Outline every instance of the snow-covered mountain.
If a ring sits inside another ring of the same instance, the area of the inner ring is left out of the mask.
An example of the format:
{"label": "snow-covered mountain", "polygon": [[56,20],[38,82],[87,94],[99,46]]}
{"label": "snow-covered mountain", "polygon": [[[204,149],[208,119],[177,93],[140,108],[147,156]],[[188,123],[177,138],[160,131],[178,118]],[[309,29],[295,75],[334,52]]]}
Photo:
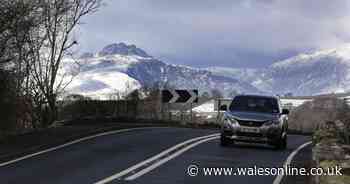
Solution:
{"label": "snow-covered mountain", "polygon": [[[146,86],[168,87],[186,89],[198,89],[202,92],[209,92],[214,89],[220,90],[224,95],[229,96],[231,92],[278,94],[292,93],[295,95],[314,95],[319,94],[350,91],[350,46],[345,46],[334,49],[319,51],[308,54],[301,54],[285,60],[279,61],[268,67],[259,69],[215,67],[205,68],[194,68],[186,66],[168,64],[153,57],[134,45],[128,45],[124,43],[119,43],[105,46],[99,53],[86,53],[82,55],[78,61],[81,67],[79,73],[66,90],[70,93],[75,93],[98,98],[109,98],[115,93],[125,95],[135,89]],[[65,62],[65,69],[74,62],[69,60]]]}
{"label": "snow-covered mountain", "polygon": [[[94,98],[107,99],[117,93],[127,94],[133,90],[145,86],[170,87],[184,89],[197,89],[201,92],[205,91],[209,92],[214,89],[218,89],[228,96],[231,92],[260,93],[258,89],[248,83],[229,77],[221,75],[217,75],[207,70],[178,65],[168,64],[149,55],[144,51],[134,45],[128,45],[124,43],[107,45],[99,52],[95,54],[91,53],[85,53],[77,60],[80,65],[80,71],[71,84],[67,88],[68,93],[80,94]],[[74,62],[66,59],[65,66],[69,66]]]}
{"label": "snow-covered mountain", "polygon": [[[132,91],[141,87],[141,85],[138,81],[122,72],[127,70],[128,65],[132,63],[137,62],[133,57],[128,56],[118,57],[117,56],[111,57],[103,56],[93,57],[84,57],[77,60],[66,59],[64,62],[64,72],[60,73],[68,73],[67,78],[71,78],[71,76],[74,76],[73,79],[66,88],[67,94],[78,94],[96,99],[107,99],[120,98],[126,95]],[[72,68],[75,68],[76,75],[72,74]],[[74,63],[79,63],[79,67]],[[69,79],[65,80],[69,82]]]}
{"label": "snow-covered mountain", "polygon": [[330,93],[346,92],[350,90],[350,46],[344,46],[338,48],[320,51],[309,54],[301,54],[291,58],[281,61],[275,63],[268,68],[261,72],[261,76],[251,84],[263,91],[278,94],[283,94],[291,92],[295,95],[312,95]]}
{"label": "snow-covered mountain", "polygon": [[269,67],[257,69],[237,68],[215,67],[206,68],[215,74],[234,78],[234,79],[248,83],[267,94],[278,94],[283,95],[288,93],[292,93],[299,96],[346,92],[350,91],[350,45],[345,45],[338,48],[318,51],[311,53],[298,55],[281,61],[276,62]]}

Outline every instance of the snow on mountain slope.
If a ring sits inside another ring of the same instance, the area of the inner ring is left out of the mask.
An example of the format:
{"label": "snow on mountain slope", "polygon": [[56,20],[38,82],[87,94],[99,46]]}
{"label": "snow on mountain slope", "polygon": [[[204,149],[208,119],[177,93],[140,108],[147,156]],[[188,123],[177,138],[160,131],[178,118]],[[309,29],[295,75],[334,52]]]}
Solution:
{"label": "snow on mountain slope", "polygon": [[[254,93],[281,94],[292,93],[295,95],[312,95],[325,93],[342,92],[350,91],[350,46],[345,46],[334,49],[319,51],[309,54],[301,54],[296,56],[276,63],[266,68],[259,69],[237,68],[213,67],[203,69],[165,63],[149,55],[141,49],[133,45],[128,45],[124,43],[110,44],[96,54],[90,53],[83,54],[78,61],[81,64],[80,71],[75,80],[68,86],[67,91],[70,93],[76,93],[94,97],[105,98],[112,93],[118,92],[126,94],[132,90],[145,86],[168,87],[186,89],[198,89],[202,92],[209,92],[214,89],[219,89],[224,95],[228,96],[232,93]],[[72,61],[65,64],[65,69],[73,63]]]}
{"label": "snow on mountain slope", "polygon": [[350,46],[345,46],[334,49],[319,51],[309,54],[303,54],[275,63],[269,67],[255,83],[255,86],[261,90],[276,94],[283,94],[291,92],[295,95],[313,95],[317,94],[345,92],[350,90]]}
{"label": "snow on mountain slope", "polygon": [[[138,60],[148,61],[151,57],[141,50],[132,45],[128,46],[123,43],[118,44],[113,44],[106,46],[103,50],[96,54],[84,53],[78,60],[66,59],[64,61],[62,73],[68,73],[68,78],[72,77],[71,70],[72,67],[76,69],[75,63],[79,63],[79,71],[70,84],[66,87],[67,94],[79,94],[96,99],[110,99],[117,95],[125,96],[132,91],[141,87],[141,85],[139,81],[131,77],[125,73],[129,67],[136,63],[141,62]],[[139,54],[141,55],[134,55]]]}
{"label": "snow on mountain slope", "polygon": [[[132,91],[141,87],[140,83],[126,74],[121,72],[121,71],[125,70],[126,64],[136,62],[131,59],[124,58],[116,60],[117,64],[112,64],[112,60],[108,60],[109,62],[104,63],[104,58],[100,58],[100,60],[93,58],[95,59],[88,60],[92,62],[88,62],[87,60],[78,60],[79,64],[81,65],[77,73],[67,87],[66,90],[68,94],[79,94],[96,99],[100,99],[102,100],[114,98],[117,93],[121,96],[126,95]],[[66,59],[64,63],[65,69],[64,71],[71,74],[66,77],[70,78],[74,75],[70,71],[75,61]],[[66,78],[66,82],[68,81]]]}
{"label": "snow on mountain slope", "polygon": [[[185,89],[198,89],[202,92],[207,91],[209,92],[214,89],[220,89],[226,96],[232,92],[259,93],[258,89],[247,83],[229,77],[212,74],[212,72],[201,69],[184,66],[168,64],[154,58],[141,49],[133,45],[128,45],[124,43],[107,45],[99,52],[95,54],[88,53],[82,55],[78,61],[80,64],[80,72],[71,84],[67,87],[67,92],[81,94],[92,97],[106,98],[109,94],[116,91],[120,91],[124,92],[136,89],[142,86],[154,87],[155,86],[160,87],[164,86]],[[68,61],[64,66],[69,66]]]}
{"label": "snow on mountain slope", "polygon": [[166,86],[175,88],[186,89],[199,89],[200,93],[205,91],[209,92],[214,89],[218,89],[225,95],[229,95],[233,92],[250,93],[261,93],[258,89],[247,83],[228,77],[213,74],[213,73],[205,70],[188,67],[181,66],[177,65],[170,65],[158,60],[154,60],[151,62],[141,62],[137,63],[133,66],[128,68],[127,74],[132,77],[138,80],[142,85],[147,86],[151,86],[155,84],[159,86]]}
{"label": "snow on mountain slope", "polygon": [[117,72],[111,72],[113,73],[105,72],[85,72],[87,73],[80,74],[75,78],[71,84],[68,89],[71,93],[75,94],[79,94],[96,99],[109,99],[114,98],[117,93],[120,95],[125,95],[131,92],[131,91],[140,87],[140,85],[138,81],[134,79],[123,73]]}
{"label": "snow on mountain slope", "polygon": [[282,95],[288,93],[292,93],[295,95],[313,95],[329,93],[333,93],[346,92],[350,90],[350,45],[345,45],[338,48],[323,50],[307,54],[301,54],[275,63],[269,67],[260,69],[238,68],[214,67],[207,68],[207,70],[213,72],[214,74],[232,78],[244,82],[248,83],[267,94],[278,94]]}

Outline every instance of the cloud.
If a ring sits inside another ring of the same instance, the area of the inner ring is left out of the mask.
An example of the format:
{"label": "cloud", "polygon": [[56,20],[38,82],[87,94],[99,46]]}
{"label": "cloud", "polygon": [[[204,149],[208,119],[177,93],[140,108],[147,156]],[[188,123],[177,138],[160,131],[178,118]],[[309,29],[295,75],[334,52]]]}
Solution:
{"label": "cloud", "polygon": [[86,24],[82,25],[80,29],[80,37],[82,49],[94,51],[98,50],[106,44],[123,41],[135,44],[149,52],[150,54],[170,62],[200,66],[218,65],[227,66],[262,66],[291,55],[308,50],[334,47],[349,41],[350,35],[350,28],[348,24],[350,17],[349,4],[347,0],[292,0],[223,0],[217,1],[211,0],[107,0],[106,5],[97,13],[85,19]]}

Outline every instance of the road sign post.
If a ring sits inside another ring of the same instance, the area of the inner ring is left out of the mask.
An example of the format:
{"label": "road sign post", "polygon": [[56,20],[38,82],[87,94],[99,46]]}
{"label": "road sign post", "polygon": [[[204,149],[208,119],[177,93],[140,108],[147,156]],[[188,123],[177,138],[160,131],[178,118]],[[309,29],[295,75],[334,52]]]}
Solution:
{"label": "road sign post", "polygon": [[193,112],[192,107],[193,109],[193,103],[190,103],[190,120],[192,123],[193,119]]}
{"label": "road sign post", "polygon": [[[193,113],[192,109],[193,107],[193,103],[198,103],[198,90],[194,89],[195,90],[183,90],[177,89],[173,90],[163,89],[161,93],[161,99],[162,103],[167,103],[168,105],[168,106],[173,103],[177,103],[190,104],[190,120],[192,123],[193,119]],[[181,121],[183,121],[183,112],[181,109]]]}
{"label": "road sign post", "polygon": [[162,90],[162,103],[197,103],[198,101],[198,90],[170,90],[164,89],[166,90]]}

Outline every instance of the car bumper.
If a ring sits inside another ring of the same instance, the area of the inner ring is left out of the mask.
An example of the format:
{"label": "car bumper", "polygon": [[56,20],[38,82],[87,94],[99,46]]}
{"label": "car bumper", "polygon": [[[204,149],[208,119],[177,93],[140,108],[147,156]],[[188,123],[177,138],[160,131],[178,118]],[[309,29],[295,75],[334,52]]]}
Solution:
{"label": "car bumper", "polygon": [[254,133],[242,131],[245,127],[235,127],[235,128],[223,130],[222,128],[221,135],[227,139],[230,139],[234,141],[242,142],[246,142],[261,143],[273,144],[279,141],[281,137],[282,133],[282,129],[278,127],[259,127],[259,132]]}

